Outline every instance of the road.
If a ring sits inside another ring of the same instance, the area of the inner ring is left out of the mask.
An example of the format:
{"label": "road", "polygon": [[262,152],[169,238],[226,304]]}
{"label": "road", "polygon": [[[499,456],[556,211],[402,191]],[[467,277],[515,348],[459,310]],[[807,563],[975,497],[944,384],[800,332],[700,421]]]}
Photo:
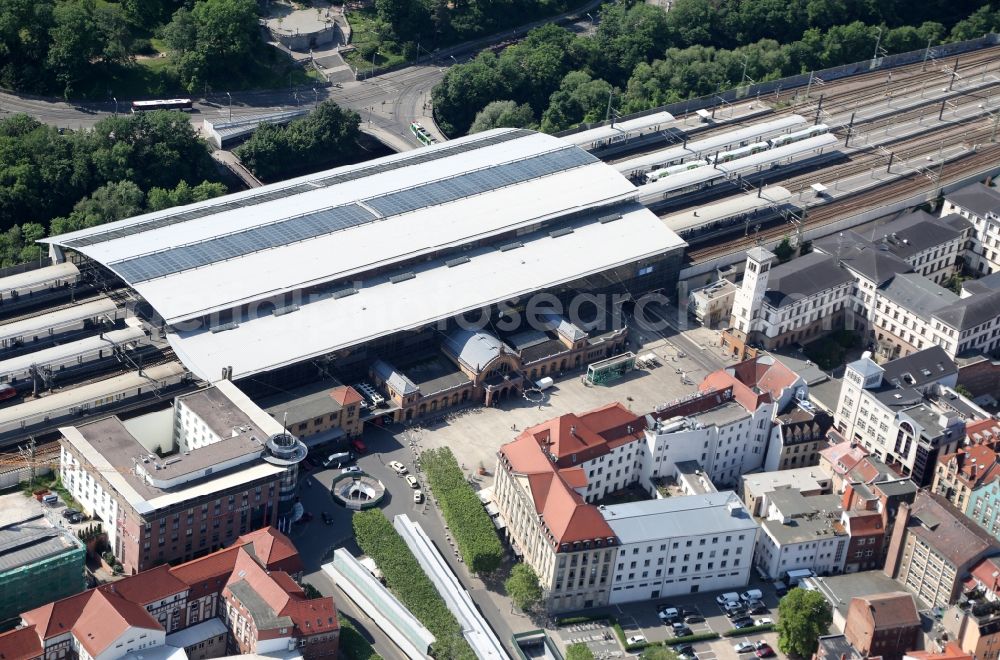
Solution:
{"label": "road", "polygon": [[[367,473],[379,479],[387,487],[387,496],[379,508],[391,519],[400,514],[406,514],[421,525],[443,554],[503,643],[510,647],[513,632],[506,618],[520,616],[499,611],[480,580],[470,575],[452,552],[439,514],[430,503],[417,504],[413,502],[412,489],[386,465],[393,460],[399,461],[417,476],[426,494],[425,476],[415,469],[414,459],[421,447],[407,444],[407,433],[396,428],[395,433],[376,427],[368,426],[363,437],[369,452],[357,459],[357,465]],[[402,657],[399,651],[388,638],[340,592],[320,569],[322,563],[330,560],[334,548],[343,546],[357,554],[351,524],[351,512],[334,503],[328,491],[333,478],[339,471],[335,469],[317,469],[301,481],[300,496],[305,508],[316,517],[303,525],[296,525],[290,536],[299,550],[305,565],[305,579],[326,595],[332,595],[363,632],[373,640],[376,651],[385,658]],[[327,511],[333,519],[332,524],[324,525],[320,513]]]}
{"label": "road", "polygon": [[[401,151],[420,146],[409,130],[410,122],[419,121],[437,135],[437,129],[430,120],[430,94],[433,87],[443,78],[448,67],[473,57],[481,50],[495,43],[523,35],[533,28],[552,21],[566,23],[567,28],[577,33],[590,34],[596,29],[587,12],[593,12],[602,0],[591,0],[583,7],[556,17],[533,22],[499,34],[438,51],[433,60],[375,76],[369,79],[343,83],[338,86],[298,89],[227,93],[223,91],[195,100],[191,121],[199,126],[202,120],[255,115],[302,105],[308,107],[328,99],[358,112],[362,119],[362,129],[376,136],[394,150]],[[100,102],[67,102],[59,99],[0,92],[0,116],[16,113],[27,114],[46,124],[66,129],[79,130],[89,128],[105,117],[128,112],[130,99],[122,98]]]}

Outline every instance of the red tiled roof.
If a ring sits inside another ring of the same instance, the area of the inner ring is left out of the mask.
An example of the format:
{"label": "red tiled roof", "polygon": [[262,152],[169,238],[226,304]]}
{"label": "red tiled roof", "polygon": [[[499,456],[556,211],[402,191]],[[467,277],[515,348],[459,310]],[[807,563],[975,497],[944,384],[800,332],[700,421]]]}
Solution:
{"label": "red tiled roof", "polygon": [[172,575],[190,586],[189,598],[199,598],[209,593],[220,591],[222,586],[233,570],[237,557],[240,553],[240,546],[231,546],[200,558],[185,563],[170,569]]}
{"label": "red tiled roof", "polygon": [[73,627],[73,634],[92,657],[102,653],[129,629],[133,627],[160,631],[164,628],[156,621],[143,606],[129,601],[115,594],[96,589],[89,592],[91,596]]}
{"label": "red tiled roof", "polygon": [[755,411],[761,404],[777,401],[785,390],[793,386],[799,377],[779,361],[770,356],[764,355],[723,368],[708,375],[699,386],[699,391],[720,390],[732,386],[734,399],[749,411]]}
{"label": "red tiled roof", "polygon": [[864,610],[873,621],[875,630],[904,627],[920,627],[920,618],[912,595],[907,592],[899,591],[854,598],[865,604]]}
{"label": "red tiled roof", "polygon": [[41,641],[34,626],[27,626],[0,634],[0,660],[29,660],[40,657],[43,652]]}
{"label": "red tiled roof", "polygon": [[994,419],[985,419],[967,423],[966,428],[966,436],[972,443],[979,444],[995,445],[1000,444],[1000,422]]}
{"label": "red tiled roof", "polygon": [[973,660],[973,656],[963,651],[958,643],[954,641],[948,641],[942,652],[937,652],[921,650],[917,651],[908,651],[904,656],[904,660]]}
{"label": "red tiled roof", "polygon": [[172,574],[170,567],[164,564],[113,583],[101,586],[101,590],[116,594],[130,601],[144,605],[160,600],[173,595],[188,591],[189,585]]}
{"label": "red tiled roof", "polygon": [[882,522],[882,514],[876,511],[860,510],[844,511],[844,518],[847,522],[847,529],[850,536],[872,536],[881,535],[885,533]]}
{"label": "red tiled roof", "polygon": [[339,386],[330,391],[330,396],[338,403],[344,407],[359,403],[363,400],[362,396],[351,386]]}
{"label": "red tiled roof", "polygon": [[829,462],[832,468],[837,474],[842,476],[854,468],[861,460],[867,456],[867,453],[861,446],[853,446],[846,442],[832,445],[824,449],[819,452],[822,457]]}
{"label": "red tiled roof", "polygon": [[82,612],[93,591],[87,591],[42,606],[22,614],[22,620],[27,624],[33,625],[41,634],[41,639],[47,639],[69,633]]}
{"label": "red tiled roof", "polygon": [[985,589],[996,593],[1000,592],[1000,559],[996,558],[985,558],[974,565],[970,572],[975,581]]}
{"label": "red tiled roof", "polygon": [[536,510],[553,536],[555,544],[610,538],[614,535],[597,508],[587,503],[577,491],[588,484],[580,464],[609,452],[612,447],[642,438],[643,421],[618,402],[581,415],[567,414],[526,429],[514,441],[502,446],[499,453],[507,460],[514,472],[527,476],[528,485]]}
{"label": "red tiled roof", "polygon": [[273,527],[268,527],[243,535],[237,539],[237,544],[252,544],[252,552],[263,565],[270,570],[282,570],[292,573],[302,572],[303,568],[302,562],[294,545],[288,537]]}
{"label": "red tiled roof", "polygon": [[983,485],[991,483],[1000,476],[1000,456],[991,448],[984,444],[972,444],[954,453],[939,457],[939,463],[950,469],[954,463],[956,471],[956,477],[970,488],[975,489]]}

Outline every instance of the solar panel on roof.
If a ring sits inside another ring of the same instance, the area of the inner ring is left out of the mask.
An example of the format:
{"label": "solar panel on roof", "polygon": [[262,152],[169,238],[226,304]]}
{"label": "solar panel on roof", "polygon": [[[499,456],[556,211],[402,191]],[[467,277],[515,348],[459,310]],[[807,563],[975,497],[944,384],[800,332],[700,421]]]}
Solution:
{"label": "solar panel on roof", "polygon": [[549,232],[549,236],[552,238],[556,238],[570,234],[574,232],[574,229],[571,227],[565,227]]}
{"label": "solar panel on roof", "polygon": [[128,282],[140,282],[230,259],[258,251],[312,238],[332,232],[365,223],[377,218],[357,203],[320,211],[249,229],[238,233],[221,236],[205,241],[112,263],[110,267]]}
{"label": "solar panel on roof", "polygon": [[435,181],[365,200],[366,204],[384,216],[396,215],[431,206],[438,205],[503,187],[513,185],[575,167],[597,162],[595,157],[576,147],[567,147],[517,161],[502,164],[466,173],[443,180]]}
{"label": "solar panel on roof", "polygon": [[415,278],[416,274],[412,272],[408,272],[389,277],[389,281],[394,284],[403,282]]}
{"label": "solar panel on roof", "polygon": [[621,218],[623,216],[620,214],[609,214],[611,215],[606,215],[599,218],[599,223],[604,224],[615,221]]}
{"label": "solar panel on roof", "polygon": [[525,245],[521,242],[513,242],[499,246],[499,251],[504,252],[512,250],[523,247]]}
{"label": "solar panel on roof", "polygon": [[446,266],[450,268],[470,262],[469,257],[457,257],[459,258],[450,259],[445,262]]}
{"label": "solar panel on roof", "polygon": [[347,288],[336,291],[331,294],[333,299],[339,299],[353,295],[357,294],[358,290],[352,287],[351,288]]}
{"label": "solar panel on roof", "polygon": [[110,267],[127,282],[134,284],[292,243],[306,240],[373,221],[378,219],[369,209],[384,217],[401,214],[437,205],[556,173],[570,168],[598,162],[597,158],[575,147],[566,147],[520,160],[505,163],[364,200],[359,203],[325,209],[200,242],[111,263]]}
{"label": "solar panel on roof", "polygon": [[517,130],[429,150],[421,150],[412,156],[361,168],[275,190],[194,209],[184,210],[141,223],[108,229],[64,242],[66,247],[83,247],[209,216],[290,196],[363,178],[369,176],[424,163],[521,138],[532,132],[524,129]]}

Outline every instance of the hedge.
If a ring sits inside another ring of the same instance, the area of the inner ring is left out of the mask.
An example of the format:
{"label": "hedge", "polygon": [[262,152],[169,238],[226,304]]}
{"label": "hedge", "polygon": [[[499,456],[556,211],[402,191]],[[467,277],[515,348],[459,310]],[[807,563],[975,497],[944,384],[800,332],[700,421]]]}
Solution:
{"label": "hedge", "polygon": [[667,639],[664,643],[671,646],[687,643],[692,643],[700,641],[713,640],[717,639],[721,636],[717,633],[712,632],[708,633],[703,633],[695,634],[683,637]]}
{"label": "hedge", "polygon": [[475,660],[476,656],[461,634],[461,628],[442,598],[401,537],[381,510],[374,509],[355,513],[352,521],[356,540],[360,548],[375,561],[384,576],[389,587],[400,600],[427,628],[437,638],[432,650],[435,657],[452,660]]}
{"label": "hedge", "polygon": [[421,463],[427,475],[429,483],[464,562],[468,568],[478,574],[491,573],[502,565],[503,549],[493,523],[476,493],[470,486],[450,449],[446,447],[438,449],[424,451],[421,455]]}
{"label": "hedge", "polygon": [[727,637],[740,636],[758,632],[767,632],[774,629],[774,624],[765,624],[767,625],[753,626],[740,629],[734,629],[724,632],[723,636]]}
{"label": "hedge", "polygon": [[575,616],[556,619],[556,626],[559,627],[577,624],[605,620],[609,618],[603,615],[597,616],[599,615],[592,616],[582,615],[580,616]]}

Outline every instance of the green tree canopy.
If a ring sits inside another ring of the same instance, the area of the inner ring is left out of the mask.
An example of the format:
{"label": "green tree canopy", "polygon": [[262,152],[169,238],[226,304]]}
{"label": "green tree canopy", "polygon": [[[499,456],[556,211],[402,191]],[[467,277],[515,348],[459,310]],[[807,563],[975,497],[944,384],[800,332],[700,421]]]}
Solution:
{"label": "green tree canopy", "polygon": [[818,649],[818,636],[826,634],[832,622],[832,611],[828,601],[818,592],[794,587],[779,603],[779,617],[776,627],[779,633],[778,647],[782,652],[803,657],[810,657]]}
{"label": "green tree canopy", "polygon": [[513,568],[509,577],[504,585],[508,595],[519,609],[526,611],[532,608],[542,600],[542,591],[536,574],[532,568],[526,564],[518,563]]}
{"label": "green tree canopy", "polygon": [[577,643],[567,646],[566,660],[594,660],[595,657],[593,653],[587,645],[582,643]]}
{"label": "green tree canopy", "polygon": [[514,101],[503,100],[490,102],[476,115],[469,132],[474,133],[501,127],[518,128],[528,127],[534,123],[534,117],[531,107],[526,103],[518,105]]}

